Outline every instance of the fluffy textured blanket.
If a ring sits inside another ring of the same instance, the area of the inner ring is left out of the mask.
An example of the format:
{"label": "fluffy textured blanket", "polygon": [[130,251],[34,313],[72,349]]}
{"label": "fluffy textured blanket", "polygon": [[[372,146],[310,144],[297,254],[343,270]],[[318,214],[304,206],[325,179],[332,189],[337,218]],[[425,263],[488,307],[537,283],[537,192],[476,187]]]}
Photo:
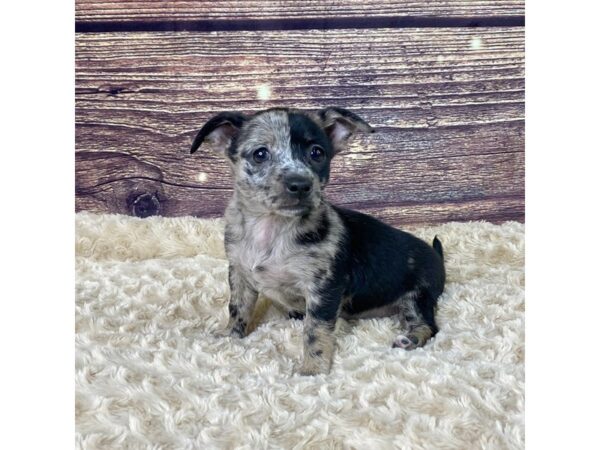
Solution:
{"label": "fluffy textured blanket", "polygon": [[219,338],[212,334],[226,325],[228,292],[222,221],[187,218],[138,218],[80,213],[76,218],[76,441],[79,448],[166,448],[325,449],[342,448],[371,449],[475,449],[523,448],[524,438],[524,230],[523,224],[452,223],[430,228],[408,229],[429,242],[437,233],[445,247],[448,281],[437,315],[440,331],[425,347],[410,352],[390,347],[399,327],[392,318],[340,322],[337,332],[337,350],[331,374],[312,377],[291,376],[293,364],[301,358],[302,321],[291,320],[264,299],[254,332],[245,339]]}

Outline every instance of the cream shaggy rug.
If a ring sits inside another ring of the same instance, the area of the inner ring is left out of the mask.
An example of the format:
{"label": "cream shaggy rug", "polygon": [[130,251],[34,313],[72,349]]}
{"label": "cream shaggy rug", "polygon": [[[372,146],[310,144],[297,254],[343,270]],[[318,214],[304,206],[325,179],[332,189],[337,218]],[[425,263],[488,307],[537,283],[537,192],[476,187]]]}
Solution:
{"label": "cream shaggy rug", "polygon": [[455,223],[429,228],[406,229],[430,242],[436,233],[445,247],[448,282],[437,313],[440,333],[423,348],[408,352],[390,346],[399,329],[392,318],[340,322],[336,354],[331,375],[311,377],[291,376],[293,364],[300,359],[302,322],[291,319],[264,301],[256,330],[244,340],[212,336],[227,324],[227,264],[224,256],[222,221],[187,218],[138,218],[80,213],[76,218],[76,441],[78,448],[229,449],[516,449],[524,446],[524,229],[523,224]]}

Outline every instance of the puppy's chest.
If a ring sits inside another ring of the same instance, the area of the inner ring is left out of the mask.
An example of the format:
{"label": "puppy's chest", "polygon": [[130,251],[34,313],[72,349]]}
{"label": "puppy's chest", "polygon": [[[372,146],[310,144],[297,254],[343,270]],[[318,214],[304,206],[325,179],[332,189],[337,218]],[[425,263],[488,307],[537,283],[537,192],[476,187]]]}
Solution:
{"label": "puppy's chest", "polygon": [[251,227],[246,228],[243,239],[229,250],[229,259],[243,271],[249,281],[253,282],[256,289],[263,291],[267,289],[279,290],[291,288],[301,282],[305,277],[306,266],[306,256],[298,250],[294,243],[294,237],[291,231],[281,227],[276,224],[265,220],[261,222],[253,223]]}

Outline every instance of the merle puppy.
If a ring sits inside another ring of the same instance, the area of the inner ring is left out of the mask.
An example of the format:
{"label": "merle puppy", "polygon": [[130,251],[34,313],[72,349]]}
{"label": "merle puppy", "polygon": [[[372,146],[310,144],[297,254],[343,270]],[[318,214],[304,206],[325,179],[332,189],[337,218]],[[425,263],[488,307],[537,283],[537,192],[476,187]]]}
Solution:
{"label": "merle puppy", "polygon": [[442,245],[436,237],[432,247],[421,240],[364,214],[334,206],[323,198],[323,189],[328,184],[331,159],[346,147],[351,136],[357,132],[373,132],[372,128],[354,113],[340,108],[331,107],[314,112],[279,108],[262,111],[250,116],[235,112],[224,112],[210,119],[201,129],[193,142],[191,153],[195,152],[203,143],[222,153],[229,161],[235,182],[234,193],[225,214],[225,246],[229,261],[230,317],[228,334],[244,337],[259,293],[283,305],[293,317],[304,317],[304,359],[296,372],[306,375],[330,372],[334,350],[334,327],[338,317],[348,319],[397,316],[403,329],[392,345],[409,350],[423,345],[438,330],[434,317],[437,299],[444,289],[445,276]]}

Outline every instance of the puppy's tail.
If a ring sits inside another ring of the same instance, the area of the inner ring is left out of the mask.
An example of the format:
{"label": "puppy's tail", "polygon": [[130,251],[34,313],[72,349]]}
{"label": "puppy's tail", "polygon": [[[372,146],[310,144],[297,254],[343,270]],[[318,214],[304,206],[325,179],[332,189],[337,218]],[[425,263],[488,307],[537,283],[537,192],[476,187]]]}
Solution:
{"label": "puppy's tail", "polygon": [[441,242],[436,235],[433,240],[433,241],[432,245],[435,251],[439,254],[443,261],[444,257],[444,254],[442,244]]}

